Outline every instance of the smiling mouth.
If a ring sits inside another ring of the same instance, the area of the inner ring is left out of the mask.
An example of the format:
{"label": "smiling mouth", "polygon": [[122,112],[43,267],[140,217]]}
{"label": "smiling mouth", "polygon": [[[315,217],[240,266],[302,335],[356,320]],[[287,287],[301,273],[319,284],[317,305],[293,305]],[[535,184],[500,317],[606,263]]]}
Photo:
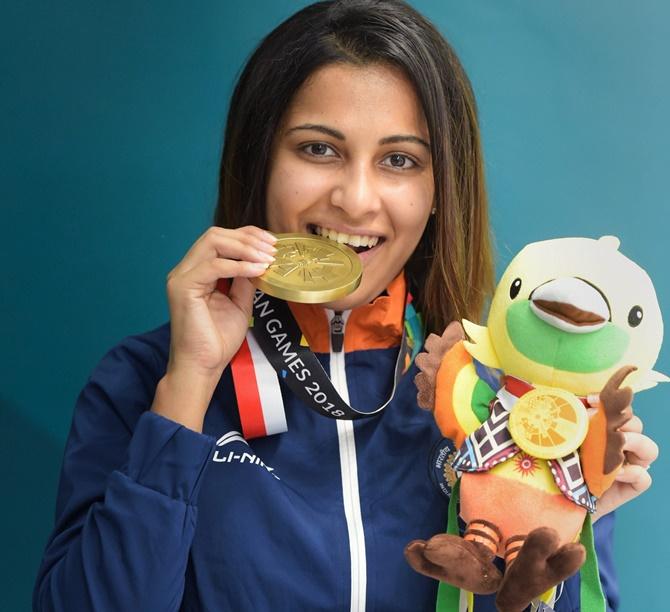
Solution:
{"label": "smiling mouth", "polygon": [[381,245],[384,241],[383,237],[358,234],[348,234],[340,232],[330,228],[320,226],[313,224],[308,224],[308,230],[310,233],[324,237],[336,242],[347,245],[358,254],[369,251],[374,248]]}

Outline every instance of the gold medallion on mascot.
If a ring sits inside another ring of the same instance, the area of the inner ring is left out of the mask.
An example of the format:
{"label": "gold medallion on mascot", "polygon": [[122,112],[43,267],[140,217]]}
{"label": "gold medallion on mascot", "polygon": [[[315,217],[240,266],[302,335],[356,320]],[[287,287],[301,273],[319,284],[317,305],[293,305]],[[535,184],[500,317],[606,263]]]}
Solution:
{"label": "gold medallion on mascot", "polygon": [[574,395],[564,390],[550,387],[536,387],[517,400],[510,413],[509,430],[514,441],[524,452],[541,459],[554,459],[566,456],[579,448],[586,436],[589,421],[585,405]]}
{"label": "gold medallion on mascot", "polygon": [[276,234],[277,240],[274,246],[277,250],[275,260],[262,276],[250,279],[257,288],[270,295],[288,301],[306,303],[324,303],[339,299],[351,293],[359,286],[362,275],[362,266],[358,255],[348,247],[325,238],[310,234],[293,233],[289,234]]}

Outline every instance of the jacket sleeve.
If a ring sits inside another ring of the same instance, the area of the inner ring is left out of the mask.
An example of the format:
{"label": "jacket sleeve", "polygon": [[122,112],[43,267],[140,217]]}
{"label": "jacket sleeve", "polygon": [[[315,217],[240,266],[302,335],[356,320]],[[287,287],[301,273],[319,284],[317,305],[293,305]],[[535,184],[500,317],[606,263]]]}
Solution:
{"label": "jacket sleeve", "polygon": [[33,609],[37,611],[178,610],[182,598],[186,566],[197,519],[196,501],[202,477],[213,451],[214,440],[149,411],[157,382],[156,363],[150,346],[130,338],[108,353],[94,371],[78,398],[64,455],[57,498],[55,527],[45,550],[33,593]]}

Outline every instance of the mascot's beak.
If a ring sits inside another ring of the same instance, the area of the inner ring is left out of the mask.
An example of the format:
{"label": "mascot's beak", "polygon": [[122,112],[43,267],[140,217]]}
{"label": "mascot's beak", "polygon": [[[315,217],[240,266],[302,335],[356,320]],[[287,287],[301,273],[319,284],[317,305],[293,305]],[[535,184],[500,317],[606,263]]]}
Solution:
{"label": "mascot's beak", "polygon": [[541,285],[534,290],[529,297],[531,309],[536,316],[553,327],[572,333],[589,333],[601,329],[610,319],[611,315],[608,303],[602,293],[592,285],[578,278],[559,278]]}

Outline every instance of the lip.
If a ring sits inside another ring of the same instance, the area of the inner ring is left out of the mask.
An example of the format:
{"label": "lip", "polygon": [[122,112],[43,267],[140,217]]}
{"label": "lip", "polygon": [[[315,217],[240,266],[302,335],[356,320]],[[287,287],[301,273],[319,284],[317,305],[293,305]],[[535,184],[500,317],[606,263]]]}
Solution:
{"label": "lip", "polygon": [[361,261],[362,265],[364,266],[368,263],[371,258],[375,257],[379,250],[386,243],[383,240],[373,247],[359,253],[358,252],[358,256]]}

